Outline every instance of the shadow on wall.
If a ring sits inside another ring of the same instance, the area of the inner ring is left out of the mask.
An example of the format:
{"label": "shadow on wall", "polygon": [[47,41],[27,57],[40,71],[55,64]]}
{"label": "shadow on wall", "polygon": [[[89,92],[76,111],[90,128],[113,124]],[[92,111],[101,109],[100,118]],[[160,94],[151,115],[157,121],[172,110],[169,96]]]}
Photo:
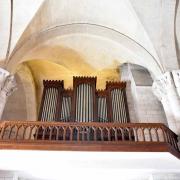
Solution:
{"label": "shadow on wall", "polygon": [[[29,55],[24,58],[27,58],[23,64],[27,66],[30,70],[34,79],[36,88],[37,100],[37,104],[40,104],[43,88],[43,83],[42,85],[43,80],[64,80],[65,84],[65,88],[72,88],[72,82],[73,76],[97,76],[98,79],[97,84],[97,89],[101,89],[105,87],[105,81],[113,81],[111,80],[118,81],[119,79],[119,72],[117,69],[119,62],[118,60],[111,59],[111,64],[105,68],[100,69],[93,65],[94,63],[93,56],[91,61],[89,61],[80,53],[71,48],[58,45],[51,46],[43,45],[31,53],[27,54]],[[105,57],[103,55],[98,62],[101,66]]]}
{"label": "shadow on wall", "polygon": [[[118,65],[118,60],[111,60],[112,64],[105,68],[97,69],[99,68],[93,67],[90,63],[86,61],[85,57],[84,57],[73,49],[59,46],[55,46],[51,47],[47,46],[43,46],[39,51],[37,49],[36,53],[30,54],[27,56],[35,59],[29,59],[24,62],[18,66],[17,70],[18,75],[16,75],[17,85],[18,90],[13,94],[9,98],[5,107],[5,110],[2,118],[8,120],[20,119],[36,120],[36,116],[38,111],[42,93],[43,88],[42,84],[43,80],[54,80],[59,79],[64,80],[65,84],[65,88],[72,88],[72,76],[97,76],[97,88],[101,89],[105,87],[105,81],[119,81],[119,72],[117,69]],[[103,61],[103,58],[100,60]],[[37,110],[30,110],[35,109]]]}
{"label": "shadow on wall", "polygon": [[2,116],[2,120],[26,120],[27,118],[26,101],[25,93],[23,85],[18,75],[15,75],[15,77],[17,84],[17,90],[10,96],[9,96]]}

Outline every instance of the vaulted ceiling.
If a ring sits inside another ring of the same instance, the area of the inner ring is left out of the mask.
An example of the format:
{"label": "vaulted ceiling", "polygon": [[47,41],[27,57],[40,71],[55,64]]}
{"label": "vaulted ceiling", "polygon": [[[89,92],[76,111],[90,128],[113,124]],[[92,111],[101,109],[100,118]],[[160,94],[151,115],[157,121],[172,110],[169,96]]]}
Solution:
{"label": "vaulted ceiling", "polygon": [[[31,60],[47,60],[62,66],[70,70],[81,72],[82,75],[85,70],[83,64],[87,64],[90,69],[100,70],[110,68],[117,68],[120,63],[129,62],[144,66],[151,72],[152,76],[156,76],[165,71],[179,68],[179,47],[180,35],[179,31],[180,19],[180,13],[178,1],[166,0],[168,1],[156,0],[147,1],[141,0],[137,1],[129,0],[102,0],[98,1],[94,0],[37,0],[30,0],[26,1],[18,0],[13,1],[13,12],[12,35],[9,61],[6,62],[6,68],[10,71],[15,72],[20,63]],[[2,0],[0,3],[0,40],[0,53],[1,65],[5,58],[8,44],[10,20],[10,1]],[[77,66],[76,62],[81,64],[81,66]],[[77,57],[71,57],[72,53]]]}
{"label": "vaulted ceiling", "polygon": [[[18,0],[14,0],[13,3],[13,20],[12,27],[13,25],[12,34],[12,40],[11,49],[10,51],[12,52],[21,36],[24,31],[32,19],[35,14],[38,10],[40,6],[43,2],[43,0],[30,0],[26,1]],[[2,60],[5,58],[8,45],[9,33],[10,21],[11,1],[9,0],[1,0],[0,3],[0,60]]]}

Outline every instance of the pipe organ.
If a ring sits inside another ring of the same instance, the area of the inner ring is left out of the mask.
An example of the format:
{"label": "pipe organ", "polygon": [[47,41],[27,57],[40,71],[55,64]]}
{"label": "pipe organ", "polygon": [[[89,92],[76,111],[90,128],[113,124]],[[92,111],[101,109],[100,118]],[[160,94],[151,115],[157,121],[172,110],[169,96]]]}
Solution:
{"label": "pipe organ", "polygon": [[98,108],[97,114],[97,118],[98,122],[108,122],[108,110],[107,99],[107,95],[106,91],[102,90],[98,90],[97,93],[97,110]]}
{"label": "pipe organ", "polygon": [[126,99],[126,91],[125,93],[126,84],[121,82],[107,82],[106,84],[106,88],[108,92],[110,100],[110,108],[112,121],[115,122],[127,123],[129,118],[127,108],[128,110]]}
{"label": "pipe organ", "polygon": [[49,121],[72,122],[111,122],[126,123],[130,121],[129,116],[125,90],[126,86],[126,82],[106,82],[106,88],[103,90],[96,90],[96,85],[97,77],[73,77],[73,89],[64,89],[64,82],[59,80],[54,81],[44,80],[43,82],[44,88],[41,103],[39,115],[39,121]]}
{"label": "pipe organ", "polygon": [[64,87],[63,81],[43,81],[44,88],[43,93],[41,105],[40,115],[39,116],[39,120],[44,121],[54,121],[58,118],[57,113],[57,109],[59,101],[59,99],[61,92]]}
{"label": "pipe organ", "polygon": [[74,107],[75,109],[74,120],[78,122],[93,122],[96,117],[96,108],[95,99],[96,81],[96,77],[88,77],[90,78],[82,77],[73,77],[73,81],[74,97]]}
{"label": "pipe organ", "polygon": [[61,110],[58,112],[60,113],[60,117],[59,121],[68,122],[71,118],[71,111],[72,107],[71,109],[72,99],[72,90],[64,90],[62,93],[62,101],[61,99],[60,104]]}

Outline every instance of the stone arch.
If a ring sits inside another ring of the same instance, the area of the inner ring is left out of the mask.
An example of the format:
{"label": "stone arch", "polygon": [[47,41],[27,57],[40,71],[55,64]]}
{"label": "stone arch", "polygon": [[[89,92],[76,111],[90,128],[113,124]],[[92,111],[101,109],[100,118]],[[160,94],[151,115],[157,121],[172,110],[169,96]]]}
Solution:
{"label": "stone arch", "polygon": [[33,51],[36,47],[50,39],[57,37],[67,36],[71,34],[86,34],[91,35],[102,38],[112,41],[112,42],[120,45],[122,53],[122,58],[126,62],[128,62],[135,63],[148,68],[148,66],[151,72],[152,72],[154,76],[158,76],[159,75],[163,72],[163,68],[159,62],[150,52],[137,42],[131,38],[126,35],[121,33],[121,32],[115,30],[107,27],[95,24],[81,23],[75,23],[71,24],[67,24],[49,28],[38,33],[36,33],[31,36],[30,37],[19,44],[12,53],[9,63],[7,65],[7,69],[12,72],[14,72],[18,65],[19,64],[26,61],[29,53],[33,53]]}
{"label": "stone arch", "polygon": [[31,72],[29,68],[23,64],[22,64],[17,68],[16,73],[16,74],[19,78],[21,80],[25,95],[25,100],[26,104],[24,105],[26,106],[27,118],[25,119],[30,120],[37,120],[37,105],[36,92],[34,79]]}

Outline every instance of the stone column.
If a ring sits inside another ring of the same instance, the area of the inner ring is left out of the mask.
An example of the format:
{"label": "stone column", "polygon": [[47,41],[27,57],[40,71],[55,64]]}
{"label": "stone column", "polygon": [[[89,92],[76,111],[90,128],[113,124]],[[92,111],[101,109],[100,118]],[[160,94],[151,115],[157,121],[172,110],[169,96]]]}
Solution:
{"label": "stone column", "polygon": [[174,80],[174,81],[176,88],[177,92],[180,98],[180,70],[173,70],[172,73]]}
{"label": "stone column", "polygon": [[129,112],[130,120],[132,123],[136,123],[138,122],[137,113],[135,109],[137,109],[135,102],[135,94],[134,89],[135,91],[134,84],[135,84],[131,76],[130,65],[129,63],[126,63],[124,64],[119,67],[120,71],[120,80],[122,81],[126,81],[126,92],[128,107]]}
{"label": "stone column", "polygon": [[11,74],[7,71],[1,68],[0,69],[0,119],[1,119],[4,108],[8,97],[9,96],[13,93],[16,88],[16,84],[15,79],[13,75],[9,75]]}
{"label": "stone column", "polygon": [[180,122],[180,99],[178,94],[177,89],[175,85],[173,76],[171,72],[166,72],[154,81],[153,84],[152,88],[154,93],[161,102],[163,105],[166,115],[168,122],[169,127],[174,131],[179,134],[178,129],[176,123],[176,122]]}
{"label": "stone column", "polygon": [[6,78],[11,74],[9,72],[1,68],[0,69],[0,91],[1,91],[4,85]]}

